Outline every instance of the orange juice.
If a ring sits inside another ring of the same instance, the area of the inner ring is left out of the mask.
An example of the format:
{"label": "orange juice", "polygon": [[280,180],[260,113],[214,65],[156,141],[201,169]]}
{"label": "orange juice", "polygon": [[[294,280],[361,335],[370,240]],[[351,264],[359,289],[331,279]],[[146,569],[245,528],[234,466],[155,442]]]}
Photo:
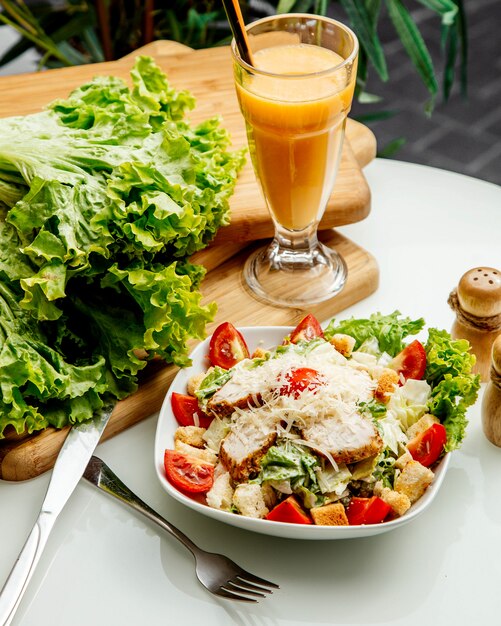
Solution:
{"label": "orange juice", "polygon": [[326,206],[334,184],[339,154],[341,148],[346,116],[351,106],[356,74],[355,68],[337,67],[344,59],[331,50],[310,44],[277,45],[253,53],[254,66],[262,72],[247,76],[236,74],[237,93],[247,128],[249,147],[257,178],[261,185],[271,213],[275,221],[287,229],[297,231],[307,228],[319,220]]}

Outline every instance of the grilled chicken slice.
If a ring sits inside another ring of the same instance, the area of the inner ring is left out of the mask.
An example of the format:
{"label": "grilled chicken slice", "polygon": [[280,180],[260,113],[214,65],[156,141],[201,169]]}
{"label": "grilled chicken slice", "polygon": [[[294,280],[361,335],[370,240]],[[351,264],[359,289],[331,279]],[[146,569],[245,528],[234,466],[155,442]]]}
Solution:
{"label": "grilled chicken slice", "polygon": [[259,472],[261,458],[275,442],[277,437],[276,429],[277,419],[264,414],[258,410],[254,410],[241,414],[232,426],[231,430],[221,443],[219,454],[221,460],[226,467],[235,482],[243,482]]}
{"label": "grilled chicken slice", "polygon": [[327,452],[331,455],[336,462],[349,464],[357,462],[379,453],[383,446],[383,442],[373,422],[356,411],[348,413],[339,412],[329,416],[308,419],[302,429],[302,437],[321,454]]}
{"label": "grilled chicken slice", "polygon": [[[261,394],[244,394],[241,389],[231,389],[231,381],[223,387],[211,398],[207,404],[207,412],[222,418],[230,416],[237,409],[244,409],[261,406],[262,401]],[[235,393],[227,393],[230,391]]]}
{"label": "grilled chicken slice", "polygon": [[262,402],[261,393],[265,386],[262,380],[258,378],[251,379],[250,375],[248,380],[242,379],[240,377],[234,376],[214,394],[207,404],[207,411],[219,417],[223,417],[230,416],[235,409],[243,409],[260,406]]}

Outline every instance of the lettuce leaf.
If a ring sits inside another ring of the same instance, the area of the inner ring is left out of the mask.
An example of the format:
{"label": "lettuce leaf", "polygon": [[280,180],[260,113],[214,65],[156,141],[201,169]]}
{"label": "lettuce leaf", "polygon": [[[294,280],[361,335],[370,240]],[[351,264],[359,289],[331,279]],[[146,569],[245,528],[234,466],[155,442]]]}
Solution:
{"label": "lettuce leaf", "polygon": [[407,336],[417,334],[423,328],[425,323],[424,319],[411,320],[408,316],[403,318],[398,310],[388,315],[376,313],[372,315],[367,319],[358,319],[352,318],[336,323],[335,318],[331,321],[323,333],[328,340],[335,334],[340,333],[352,336],[356,341],[354,350],[358,350],[366,341],[376,340],[379,347],[379,354],[386,353],[395,357],[404,347],[403,341]]}
{"label": "lettuce leaf", "polygon": [[232,376],[232,370],[227,370],[218,366],[214,366],[207,374],[202,381],[196,392],[196,396],[203,409],[208,399],[214,395]]}
{"label": "lettuce leaf", "polygon": [[293,490],[301,486],[305,487],[314,492],[318,492],[320,488],[319,489],[315,468],[320,465],[318,459],[310,453],[286,441],[285,443],[271,447],[261,459],[261,470],[259,478],[261,482],[272,481],[289,481]]}
{"label": "lettuce leaf", "polygon": [[[229,198],[233,192],[238,172],[244,161],[243,151],[229,152],[229,136],[216,117],[193,128],[182,119],[185,112],[194,106],[192,95],[172,89],[160,69],[147,57],[139,57],[132,71],[132,90],[120,78],[100,77],[74,91],[67,100],[56,101],[44,112],[24,117],[0,120],[0,190],[0,197],[9,208],[5,220],[16,228],[24,253],[39,270],[36,276],[22,282],[25,295],[23,306],[32,310],[41,319],[57,319],[59,302],[65,297],[68,281],[76,274],[94,274],[97,263],[101,272],[112,266],[118,254],[129,262],[139,260],[146,266],[152,262],[168,264],[175,258],[182,259],[205,247],[213,238],[219,227],[229,222]],[[57,285],[52,284],[54,272],[58,274]],[[24,187],[28,191],[16,201]]]}
{"label": "lettuce leaf", "polygon": [[[51,347],[51,341],[41,325],[20,306],[21,295],[16,292],[15,286],[0,281],[0,433],[10,424],[19,432],[39,430],[54,422],[58,425],[71,423],[92,417],[92,411],[102,406],[101,396],[109,392],[108,373],[104,357],[100,355],[81,360],[69,361],[57,347]],[[119,397],[124,395],[115,388],[115,395]],[[50,400],[50,405],[45,404]]]}
{"label": "lettuce leaf", "polygon": [[206,323],[212,320],[217,309],[214,303],[205,306],[201,306],[201,294],[197,289],[204,274],[203,268],[187,263],[174,262],[166,266],[152,264],[147,268],[137,263],[121,270],[116,264],[110,268],[108,274],[101,282],[102,287],[120,285],[121,293],[126,293],[140,310],[143,324],[143,332],[140,345],[146,350],[180,366],[187,366],[190,362],[186,354],[186,336],[198,339],[204,339]]}
{"label": "lettuce leaf", "polygon": [[471,370],[475,362],[475,356],[469,352],[469,342],[465,340],[453,340],[446,331],[431,328],[425,348],[427,356],[427,365],[425,377],[432,388],[431,395],[428,405],[428,410],[442,421],[447,431],[447,451],[453,450],[459,447],[464,437],[467,424],[466,410],[476,401],[480,384],[480,379],[478,375],[472,375]]}
{"label": "lettuce leaf", "polygon": [[391,396],[387,406],[389,412],[396,418],[405,430],[415,423],[426,413],[431,393],[431,389],[429,383],[425,380],[408,379],[403,386],[399,386]]}
{"label": "lettuce leaf", "polygon": [[[229,201],[245,158],[242,151],[229,151],[229,135],[216,117],[193,127],[184,118],[196,103],[190,93],[173,89],[158,66],[149,57],[139,57],[131,71],[131,87],[117,77],[98,77],[73,91],[68,98],[53,102],[45,111],[29,116],[0,119],[0,409],[0,439],[8,424],[22,433],[89,419],[107,395],[123,398],[137,388],[139,374],[153,354],[182,367],[189,364],[187,343],[190,338],[204,339],[206,323],[215,317],[215,304],[202,304],[199,288],[206,270],[189,262],[188,257],[211,241],[219,228],[229,222]],[[146,360],[138,358],[138,350],[146,355]]]}

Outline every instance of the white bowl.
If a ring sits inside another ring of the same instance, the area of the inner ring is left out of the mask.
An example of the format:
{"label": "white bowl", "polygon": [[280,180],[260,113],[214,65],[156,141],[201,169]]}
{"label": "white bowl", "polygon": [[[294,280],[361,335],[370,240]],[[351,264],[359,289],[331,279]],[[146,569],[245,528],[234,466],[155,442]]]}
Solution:
{"label": "white bowl", "polygon": [[[192,376],[206,371],[209,365],[207,357],[210,337],[195,348],[191,354],[192,366],[179,371],[172,383],[164,400],[159,416],[156,433],[154,454],[156,471],[162,487],[174,498],[188,507],[216,520],[247,530],[284,538],[312,540],[321,540],[344,539],[371,536],[389,531],[408,523],[424,512],[436,496],[445,476],[449,462],[450,454],[445,455],[435,471],[434,481],[424,494],[403,516],[381,524],[354,526],[323,526],[292,524],[251,518],[211,508],[189,497],[176,489],[165,477],[164,462],[165,449],[174,449],[174,434],[178,425],[171,409],[171,396],[173,392],[186,394],[188,380]],[[244,327],[239,329],[248,344],[251,354],[257,346],[270,347],[280,344],[285,336],[292,331],[294,327]]]}

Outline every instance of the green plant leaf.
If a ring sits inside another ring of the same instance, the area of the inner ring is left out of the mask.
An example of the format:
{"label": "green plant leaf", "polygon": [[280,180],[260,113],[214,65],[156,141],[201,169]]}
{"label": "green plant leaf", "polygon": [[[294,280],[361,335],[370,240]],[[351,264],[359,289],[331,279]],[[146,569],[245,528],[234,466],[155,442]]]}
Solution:
{"label": "green plant leaf", "polygon": [[448,39],[450,30],[451,29],[450,25],[446,25],[442,24],[440,38],[440,44],[442,51],[446,49]]}
{"label": "green plant leaf", "polygon": [[328,0],[316,0],[315,5],[315,14],[324,16],[327,14],[328,6]]}
{"label": "green plant leaf", "polygon": [[457,0],[458,6],[458,14],[457,25],[461,49],[460,58],[460,79],[461,91],[464,96],[467,92],[468,76],[468,43],[467,22],[463,0]]}
{"label": "green plant leaf", "polygon": [[67,42],[74,37],[82,34],[84,30],[90,26],[94,26],[95,22],[93,17],[90,13],[82,14],[77,14],[71,19],[63,23],[63,26],[51,33],[50,38],[56,43]]}
{"label": "green plant leaf", "polygon": [[294,6],[296,2],[296,0],[280,0],[278,3],[277,9],[277,13],[279,14],[288,13],[291,11]]}
{"label": "green plant leaf", "polygon": [[7,14],[18,23],[20,27],[29,33],[33,36],[41,33],[41,30],[36,20],[33,19],[33,16],[27,7],[24,3],[17,3],[10,0],[2,0],[1,4]]}
{"label": "green plant leaf", "polygon": [[361,46],[366,52],[368,57],[382,81],[388,81],[388,72],[383,49],[372,20],[372,15],[367,9],[365,3],[354,0],[339,0],[347,14],[351,24],[357,35]]}
{"label": "green plant leaf", "polygon": [[417,0],[423,5],[438,14],[442,16],[442,23],[445,25],[452,25],[454,22],[458,13],[458,5],[452,0]]}
{"label": "green plant leaf", "polygon": [[104,55],[102,47],[98,37],[94,28],[88,26],[82,33],[82,38],[87,50],[93,61],[98,62],[104,62]]}
{"label": "green plant leaf", "polygon": [[449,98],[455,75],[455,67],[457,55],[458,34],[456,28],[449,29],[448,38],[446,45],[446,60],[443,78],[443,93],[444,99],[446,102]]}
{"label": "green plant leaf", "polygon": [[363,114],[352,116],[353,119],[362,123],[365,123],[389,119],[401,112],[398,110],[392,110],[386,109],[388,110],[375,111],[375,112]]}
{"label": "green plant leaf", "polygon": [[364,104],[371,104],[380,102],[384,99],[382,97],[377,95],[378,94],[372,94],[365,91],[364,91],[362,92],[361,92],[358,98],[359,103]]}
{"label": "green plant leaf", "polygon": [[73,65],[81,65],[86,63],[87,61],[84,55],[66,41],[62,41],[57,44],[57,48],[66,59]]}
{"label": "green plant leaf", "polygon": [[367,11],[373,28],[373,32],[377,32],[377,25],[379,17],[381,5],[381,0],[364,0]]}
{"label": "green plant leaf", "polygon": [[294,12],[299,13],[304,13],[310,11],[314,4],[315,0],[296,0],[296,2],[293,7]]}
{"label": "green plant leaf", "polygon": [[31,30],[27,30],[19,24],[0,13],[0,21],[10,26],[35,45],[45,50],[58,59],[65,65],[74,65],[67,57],[65,57],[51,39],[45,35],[33,34]]}
{"label": "green plant leaf", "polygon": [[422,80],[432,97],[426,108],[427,113],[431,113],[434,105],[434,101],[438,88],[433,62],[425,43],[417,26],[414,22],[410,14],[400,0],[386,0],[386,4],[389,12],[390,17],[401,40],[403,45]]}
{"label": "green plant leaf", "polygon": [[168,22],[170,29],[172,39],[179,42],[183,40],[181,31],[182,31],[181,25],[176,16],[174,11],[169,9],[166,13]]}
{"label": "green plant leaf", "polygon": [[394,156],[403,146],[406,142],[406,137],[401,137],[395,139],[391,141],[377,153],[377,158],[390,158]]}
{"label": "green plant leaf", "polygon": [[368,76],[368,71],[367,56],[364,49],[360,47],[359,51],[358,64],[356,80],[355,93],[355,97],[358,101],[365,90]]}
{"label": "green plant leaf", "polygon": [[[360,47],[359,52],[358,66],[356,84],[355,96],[359,102],[364,103],[376,102],[381,100],[380,97],[365,93],[365,91],[368,75],[368,70],[367,55],[363,47]],[[365,0],[365,4],[375,33],[377,30],[377,24],[380,12],[381,0]]]}

